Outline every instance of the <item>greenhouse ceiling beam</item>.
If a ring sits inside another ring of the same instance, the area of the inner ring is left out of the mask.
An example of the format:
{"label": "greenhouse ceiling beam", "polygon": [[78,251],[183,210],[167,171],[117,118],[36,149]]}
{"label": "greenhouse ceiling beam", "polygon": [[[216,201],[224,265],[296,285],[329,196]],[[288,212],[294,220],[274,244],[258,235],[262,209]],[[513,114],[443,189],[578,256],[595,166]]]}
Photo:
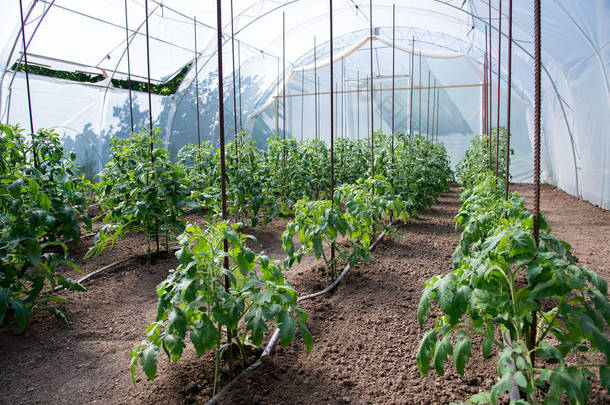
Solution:
{"label": "greenhouse ceiling beam", "polygon": [[[111,22],[98,17],[97,17],[57,4],[53,6],[77,15],[91,19],[95,21],[103,23],[122,30],[126,28],[122,25]],[[191,49],[186,48],[155,36],[150,36],[149,38],[157,41],[164,44],[186,51],[190,53]],[[149,14],[149,16],[153,14],[160,6],[158,2],[157,5]],[[142,33],[138,30],[134,31],[132,29],[132,33],[144,36],[146,35]],[[37,0],[43,3],[47,4],[51,3],[47,0]],[[54,4],[54,0],[50,1]],[[142,26],[141,24],[139,28]]]}
{"label": "greenhouse ceiling beam", "polygon": [[[485,85],[481,83],[476,83],[472,84],[441,85],[421,86],[413,86],[414,90],[443,89],[463,88],[484,87]],[[313,93],[302,93],[286,94],[285,96],[289,98],[292,97],[311,96],[316,95],[324,95],[331,94],[329,91],[320,91]],[[352,90],[334,90],[333,94],[366,93],[371,90],[370,89],[356,89]],[[373,92],[391,92],[393,88],[375,88]],[[396,87],[395,90],[400,91],[412,90],[410,87]],[[272,98],[282,98],[284,95],[273,95]],[[366,79],[362,77],[361,81],[370,80],[370,78]]]}

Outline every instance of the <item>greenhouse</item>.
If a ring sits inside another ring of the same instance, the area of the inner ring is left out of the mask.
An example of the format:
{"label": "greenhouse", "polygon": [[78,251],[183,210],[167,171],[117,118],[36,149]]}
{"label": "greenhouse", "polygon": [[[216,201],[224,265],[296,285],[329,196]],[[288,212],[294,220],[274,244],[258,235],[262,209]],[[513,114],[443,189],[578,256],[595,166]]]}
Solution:
{"label": "greenhouse", "polygon": [[0,4],[0,202],[0,324],[1,394],[7,403],[408,403],[606,404],[610,402],[610,163],[610,29],[610,4],[604,0],[575,1],[559,0],[206,0],[3,0]]}

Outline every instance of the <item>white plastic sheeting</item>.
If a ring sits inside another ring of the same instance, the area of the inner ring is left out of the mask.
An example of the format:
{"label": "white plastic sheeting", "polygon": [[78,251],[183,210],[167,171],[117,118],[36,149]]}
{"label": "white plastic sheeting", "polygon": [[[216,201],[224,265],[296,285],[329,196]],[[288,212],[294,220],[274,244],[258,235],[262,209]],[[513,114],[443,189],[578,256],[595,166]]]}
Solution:
{"label": "white plastic sheeting", "polygon": [[[608,77],[610,54],[610,3],[603,0],[547,0],[542,2],[543,86],[543,179],[573,194],[606,208],[610,207],[610,181],[608,129],[610,125],[610,88]],[[45,67],[106,75],[106,81],[93,85],[46,78],[33,78],[31,85],[35,128],[52,127],[65,134],[66,145],[75,149],[87,170],[97,171],[106,160],[108,139],[130,133],[128,91],[109,87],[109,78],[126,78],[125,0],[23,0],[29,60]],[[330,84],[328,64],[329,2],[320,0],[234,0],[234,21],[237,88],[237,128],[245,126],[261,145],[278,128],[281,133],[286,116],[286,135],[307,138],[315,137],[314,92],[313,55],[314,34],[318,45],[316,63],[319,92],[327,92]],[[395,129],[406,132],[411,117],[413,132],[429,132],[428,89],[417,89],[419,82],[426,88],[428,75],[440,85],[439,135],[455,161],[460,159],[472,135],[481,131],[482,66],[488,10],[487,0],[408,0],[396,2],[396,70]],[[369,71],[369,2],[360,0],[334,0],[335,88],[349,93],[337,95],[336,130],[340,136],[364,137],[380,127],[387,133],[391,127],[391,50],[392,0],[373,0],[374,54],[373,122],[371,126],[367,92]],[[148,0],[152,82],[165,82],[194,59],[194,16],[197,22],[201,138],[218,139],[216,48],[216,5],[214,1]],[[532,178],[533,34],[532,4],[525,0],[514,0],[512,141],[516,152],[511,165],[514,181]],[[0,115],[3,120],[29,127],[24,77],[9,70],[22,56],[19,0],[0,1]],[[155,124],[161,127],[172,151],[197,139],[194,72],[192,67],[174,96],[155,96],[152,108]],[[127,0],[132,76],[144,82],[147,74],[143,0]],[[230,1],[223,2],[225,98],[227,133],[234,133]],[[507,0],[503,2],[502,88],[501,125],[505,122]],[[318,96],[319,135],[325,140],[329,132],[328,93]],[[492,0],[493,67],[494,98],[497,75],[497,1]],[[136,93],[134,116],[138,124],[145,124],[149,105],[145,94]],[[283,92],[282,30],[283,12],[286,20],[286,112],[282,100],[274,101]],[[415,40],[415,70],[409,71],[411,40]],[[415,86],[412,107],[408,89],[413,79]]]}

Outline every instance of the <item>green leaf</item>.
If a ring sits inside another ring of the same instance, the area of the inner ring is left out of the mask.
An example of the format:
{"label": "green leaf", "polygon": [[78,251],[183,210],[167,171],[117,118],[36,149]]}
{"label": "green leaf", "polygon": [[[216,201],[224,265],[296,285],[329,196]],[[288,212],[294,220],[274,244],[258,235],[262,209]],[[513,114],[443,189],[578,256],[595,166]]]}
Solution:
{"label": "green leaf", "polygon": [[190,338],[195,348],[198,355],[203,355],[205,351],[216,347],[218,340],[218,331],[214,325],[207,316],[203,316],[194,326],[190,334]]}
{"label": "green leaf", "polygon": [[297,326],[305,344],[307,353],[308,354],[312,351],[313,347],[313,338],[305,322],[301,321],[297,321]]}
{"label": "green leaf", "polygon": [[452,274],[447,274],[442,276],[435,289],[437,302],[444,313],[448,314],[453,311],[454,303],[454,299],[456,290],[456,286],[454,282],[455,276]]}
{"label": "green leaf", "polygon": [[29,309],[27,309],[22,300],[14,299],[9,298],[8,302],[10,306],[14,311],[18,326],[20,330],[24,330],[31,314]]}
{"label": "green leaf", "polygon": [[87,291],[87,289],[80,283],[70,278],[65,277],[60,275],[57,276],[58,282],[60,284],[67,289],[71,290],[80,291]]}
{"label": "green leaf", "polygon": [[435,330],[428,330],[424,335],[418,346],[416,355],[416,359],[421,376],[427,376],[430,365],[431,356],[437,341],[437,336]]}
{"label": "green leaf", "polygon": [[425,288],[420,298],[418,306],[417,315],[418,320],[420,327],[423,327],[426,316],[427,317],[431,304],[431,289]]}
{"label": "green leaf", "polygon": [[294,338],[296,333],[296,320],[289,315],[288,311],[282,311],[279,315],[279,321],[280,337],[282,346],[287,347],[291,342]]}
{"label": "green leaf", "polygon": [[448,360],[448,355],[452,353],[452,348],[451,344],[450,335],[445,335],[441,341],[437,341],[434,351],[434,356],[433,361],[435,370],[440,376],[444,376],[444,365]]}
{"label": "green leaf", "polygon": [[515,383],[521,387],[522,388],[526,388],[528,384],[527,380],[525,376],[522,371],[517,371],[513,376]]}
{"label": "green leaf", "polygon": [[590,281],[592,285],[596,287],[604,296],[608,296],[608,292],[607,283],[603,278],[593,271],[588,269],[589,268],[585,268],[584,270],[588,280]]}
{"label": "green leaf", "polygon": [[453,357],[456,368],[459,375],[463,376],[466,363],[468,362],[468,360],[472,355],[471,348],[472,350],[472,344],[470,338],[467,336],[462,337],[455,345],[453,349]]}
{"label": "green leaf", "polygon": [[42,250],[40,244],[35,240],[31,239],[27,239],[23,241],[25,250],[25,254],[32,266],[39,266],[41,262],[41,256]]}
{"label": "green leaf", "polygon": [[600,381],[602,385],[603,386],[608,390],[610,391],[610,367],[606,365],[601,365],[600,368],[599,372],[600,376]]}
{"label": "green leaf", "polygon": [[491,401],[490,393],[488,392],[481,392],[471,396],[469,401],[474,404],[489,404]]}
{"label": "green leaf", "polygon": [[175,331],[178,336],[182,339],[185,337],[186,333],[187,326],[187,322],[184,314],[182,310],[174,306],[170,309],[168,317],[169,327],[171,330]]}
{"label": "green leaf", "polygon": [[154,381],[156,375],[159,350],[158,346],[154,345],[150,345],[143,350],[140,356],[140,362],[144,371],[146,375],[149,380]]}
{"label": "green leaf", "polygon": [[174,333],[169,333],[169,332],[164,335],[162,339],[163,343],[163,347],[166,352],[171,358],[173,362],[177,362],[180,358],[183,351],[185,347],[185,344],[182,337]]}
{"label": "green leaf", "polygon": [[488,337],[484,339],[483,340],[481,345],[482,353],[483,357],[486,359],[490,357],[491,355],[492,350],[493,346],[493,338]]}
{"label": "green leaf", "polygon": [[63,312],[58,309],[54,307],[50,307],[49,306],[48,311],[52,314],[70,330],[71,326],[67,318]]}
{"label": "green leaf", "polygon": [[6,313],[8,308],[8,301],[9,293],[10,293],[9,289],[2,287],[0,287],[0,325],[2,324]]}
{"label": "green leaf", "polygon": [[318,236],[316,236],[315,238],[314,236],[313,243],[314,253],[317,259],[318,258],[323,255],[323,247],[322,238]]}
{"label": "green leaf", "polygon": [[251,332],[251,336],[252,342],[256,345],[261,345],[264,334],[267,330],[267,328],[263,318],[263,314],[260,308],[258,306],[251,309],[248,313],[246,317],[247,323],[247,329]]}

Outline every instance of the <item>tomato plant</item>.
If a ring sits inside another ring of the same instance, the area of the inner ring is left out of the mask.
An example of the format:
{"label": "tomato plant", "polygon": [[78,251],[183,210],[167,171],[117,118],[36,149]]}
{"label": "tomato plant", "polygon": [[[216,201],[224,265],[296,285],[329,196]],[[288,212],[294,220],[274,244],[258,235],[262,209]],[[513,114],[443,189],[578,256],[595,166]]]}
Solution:
{"label": "tomato plant", "polygon": [[188,198],[187,205],[193,208],[199,208],[205,210],[207,217],[211,218],[216,215],[220,215],[221,210],[220,199],[220,186],[219,153],[213,146],[211,142],[206,141],[198,145],[189,144],[183,147],[178,153],[178,164],[180,169],[185,175],[184,179],[191,194]]}
{"label": "tomato plant", "polygon": [[49,304],[64,300],[43,292],[46,282],[53,289],[58,283],[69,289],[85,291],[83,286],[59,273],[62,266],[70,266],[79,269],[70,260],[65,242],[78,242],[82,233],[81,226],[91,229],[91,221],[86,212],[86,198],[88,183],[75,174],[75,156],[64,152],[58,134],[50,130],[42,130],[26,137],[18,127],[0,124],[0,211],[0,325],[9,313],[13,314],[20,329],[25,328],[33,310],[37,307],[46,308],[61,321],[69,326],[67,319],[61,311]]}
{"label": "tomato plant", "polygon": [[[491,137],[484,135],[478,136],[474,136],[464,158],[458,165],[456,171],[461,182],[465,187],[469,187],[476,183],[476,178],[478,174],[487,171],[493,171],[495,174],[496,162],[496,146],[497,140],[495,135],[497,132],[496,128],[492,129]],[[500,127],[499,143],[498,172],[498,181],[504,182],[506,171],[506,147],[507,135],[505,127]],[[514,155],[514,150],[511,149],[510,153]]]}
{"label": "tomato plant", "polygon": [[237,217],[238,221],[248,223],[255,228],[261,216],[265,225],[275,217],[278,211],[281,191],[273,187],[275,183],[273,179],[274,175],[273,170],[267,163],[264,152],[257,148],[253,139],[244,137],[242,132],[241,140],[237,143],[237,151],[234,142],[227,144],[227,196],[230,207],[230,213]]}
{"label": "tomato plant", "polygon": [[[156,320],[146,329],[147,339],[132,350],[130,370],[135,383],[136,366],[139,362],[148,378],[154,380],[159,353],[162,348],[173,362],[178,362],[186,345],[187,336],[200,356],[207,350],[216,350],[217,370],[221,352],[224,348],[222,337],[222,329],[232,329],[241,353],[244,354],[244,344],[260,345],[267,330],[267,322],[274,322],[279,326],[281,343],[286,346],[293,340],[298,329],[306,345],[308,353],[312,350],[313,340],[306,324],[309,315],[296,305],[297,293],[285,279],[280,266],[266,256],[254,252],[246,246],[246,236],[235,231],[237,226],[229,226],[225,221],[210,225],[204,230],[195,225],[188,225],[180,240],[182,247],[176,254],[180,264],[157,288],[159,299]],[[229,269],[223,266],[223,240],[229,241],[228,255],[231,263]],[[227,292],[223,279],[226,275],[230,281],[230,287]]]}
{"label": "tomato plant", "polygon": [[[554,237],[542,217],[539,245],[533,238],[533,216],[524,209],[523,200],[513,193],[505,203],[503,188],[490,172],[471,177],[473,186],[462,193],[462,206],[455,220],[463,229],[461,241],[454,255],[454,271],[426,281],[418,309],[418,320],[422,326],[432,303],[437,303],[444,315],[435,316],[433,327],[425,333],[418,348],[417,361],[421,374],[427,376],[431,363],[440,375],[444,375],[444,366],[451,355],[458,373],[463,375],[465,366],[472,354],[471,337],[482,336],[482,355],[487,358],[497,351],[499,380],[490,391],[474,395],[470,400],[475,403],[494,403],[516,382],[525,397],[520,403],[537,404],[541,389],[545,394],[544,404],[559,404],[565,397],[572,404],[587,403],[590,387],[588,378],[597,369],[602,385],[610,389],[610,342],[604,333],[610,324],[610,307],[606,282],[598,275],[584,266],[578,266],[572,256],[569,244]],[[535,336],[529,335],[534,324]]]}
{"label": "tomato plant", "polygon": [[[165,235],[166,249],[169,250],[169,236],[182,232],[184,225],[180,217],[183,213],[190,195],[190,191],[183,182],[184,174],[180,166],[172,163],[169,158],[169,152],[162,148],[158,129],[151,133],[143,128],[138,134],[133,134],[127,139],[115,138],[111,140],[111,159],[100,175],[101,179],[98,188],[100,195],[100,205],[103,210],[103,219],[106,224],[96,235],[95,244],[87,255],[99,254],[109,243],[114,243],[118,237],[124,237],[129,232],[143,232],[146,236],[150,263],[151,241],[155,236],[158,242],[160,233]],[[154,148],[151,152],[150,141],[154,143]]]}

